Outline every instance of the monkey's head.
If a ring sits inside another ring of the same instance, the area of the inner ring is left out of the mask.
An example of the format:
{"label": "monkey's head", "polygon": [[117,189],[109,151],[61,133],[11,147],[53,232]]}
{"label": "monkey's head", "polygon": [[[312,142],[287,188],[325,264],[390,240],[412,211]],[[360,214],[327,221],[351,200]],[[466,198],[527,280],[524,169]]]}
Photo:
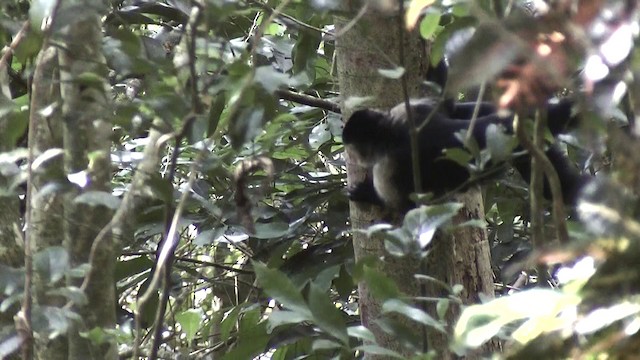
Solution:
{"label": "monkey's head", "polygon": [[346,148],[349,153],[357,157],[357,161],[366,165],[371,165],[388,151],[388,149],[403,135],[392,125],[392,119],[388,113],[371,109],[364,109],[354,112],[346,123],[343,131],[342,138]]}
{"label": "monkey's head", "polygon": [[[405,103],[401,103],[387,112],[371,109],[365,109],[354,112],[346,123],[342,135],[343,142],[351,154],[357,154],[360,162],[371,164],[395,149],[409,144],[409,128],[407,120],[407,109]],[[411,100],[409,107],[415,124],[421,124],[434,109],[434,102],[429,99]]]}

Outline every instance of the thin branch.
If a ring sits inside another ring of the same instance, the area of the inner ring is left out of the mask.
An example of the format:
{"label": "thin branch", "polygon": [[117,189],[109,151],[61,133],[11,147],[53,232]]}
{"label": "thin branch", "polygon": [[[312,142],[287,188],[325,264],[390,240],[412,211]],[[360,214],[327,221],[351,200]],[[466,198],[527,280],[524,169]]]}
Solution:
{"label": "thin branch", "polygon": [[467,132],[465,136],[465,146],[468,147],[470,142],[473,135],[474,128],[476,123],[482,101],[486,87],[486,81],[482,81],[479,90],[473,112]]}
{"label": "thin branch", "polygon": [[280,89],[274,93],[280,98],[289,101],[318,108],[340,114],[341,112],[340,108],[338,103],[309,95],[299,93],[288,90]]}
{"label": "thin branch", "polygon": [[[4,51],[0,60],[0,72],[4,72],[8,67],[9,59],[13,54],[15,50],[20,43],[24,38],[30,27],[30,21],[25,21],[21,29],[17,33],[9,46],[5,46]],[[43,45],[49,45],[44,43],[43,43]]]}
{"label": "thin branch", "polygon": [[555,223],[557,236],[561,244],[567,244],[569,240],[564,206],[560,179],[553,165],[542,150],[534,145],[527,136],[518,116],[514,117],[514,126],[518,138],[522,146],[529,151],[530,155],[536,158],[540,163],[548,180],[551,189],[554,223]]}
{"label": "thin branch", "polygon": [[271,14],[277,12],[277,16],[285,19],[303,28],[321,33],[324,35],[334,36],[334,34],[330,32],[306,23],[292,16],[285,13],[279,12],[275,9],[271,7],[266,4],[259,1],[250,1],[250,3],[255,5],[259,7],[265,11]]}
{"label": "thin branch", "polygon": [[422,187],[420,163],[420,156],[418,144],[418,135],[419,133],[411,109],[410,101],[406,76],[404,49],[405,45],[405,27],[403,13],[404,15],[404,1],[399,2],[398,26],[397,28],[399,40],[398,55],[399,53],[399,63],[404,71],[400,79],[401,83],[402,93],[404,100],[406,116],[406,120],[409,125],[409,130],[411,150],[411,158],[414,187],[414,192],[418,193],[422,193]]}
{"label": "thin branch", "polygon": [[[542,205],[544,172],[541,163],[537,157],[531,155],[530,164],[531,162],[530,191],[531,230],[532,228],[531,237],[532,243],[535,249],[539,250],[542,246],[544,242],[543,237],[543,218]],[[544,133],[543,120],[542,122],[539,109],[535,115],[535,120],[533,140],[533,145],[540,150],[544,144]]]}
{"label": "thin branch", "polygon": [[369,2],[364,2],[363,6],[362,6],[358,12],[355,17],[342,27],[340,31],[335,33],[335,38],[339,38],[340,37],[347,32],[354,26],[355,26],[360,19],[364,16],[368,9]]}

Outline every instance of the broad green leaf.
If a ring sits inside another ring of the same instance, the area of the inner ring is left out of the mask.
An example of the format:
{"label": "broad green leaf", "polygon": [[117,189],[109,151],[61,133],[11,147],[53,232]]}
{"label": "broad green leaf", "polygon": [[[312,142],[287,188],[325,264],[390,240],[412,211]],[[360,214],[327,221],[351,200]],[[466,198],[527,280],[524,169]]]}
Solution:
{"label": "broad green leaf", "polygon": [[0,264],[0,293],[7,295],[11,295],[15,293],[19,293],[22,291],[24,283],[24,269],[18,269],[7,266],[3,264]]}
{"label": "broad green leaf", "polygon": [[314,352],[316,351],[333,350],[341,348],[341,344],[337,342],[331,340],[325,339],[321,339],[313,341],[312,345],[312,349]]}
{"label": "broad green leaf", "polygon": [[239,328],[237,334],[238,339],[234,348],[226,353],[220,358],[224,360],[252,359],[264,352],[269,338],[266,329],[266,322],[262,318],[261,310],[257,307],[244,313],[240,320]]}
{"label": "broad green leaf", "polygon": [[433,318],[426,312],[414,306],[408,304],[398,299],[390,299],[385,301],[382,308],[383,313],[392,313],[390,312],[398,313],[412,320],[437,330],[446,335],[446,331],[443,324]]}
{"label": "broad green leaf", "polygon": [[494,124],[490,124],[486,129],[486,138],[487,148],[491,156],[492,161],[497,162],[507,161],[512,155],[515,146],[518,141],[511,135],[506,134],[504,129],[498,125]]}
{"label": "broad green leaf", "polygon": [[392,350],[381,347],[382,346],[365,344],[366,345],[357,346],[354,350],[362,351],[367,354],[378,355],[399,359],[405,359],[407,358],[398,353]]}
{"label": "broad green leaf", "polygon": [[186,336],[187,341],[191,342],[195,337],[199,329],[201,328],[203,320],[203,312],[201,308],[199,309],[189,309],[176,315],[176,320],[180,325],[182,329]]}
{"label": "broad green leaf", "polygon": [[281,303],[286,307],[308,318],[313,317],[311,312],[299,291],[287,277],[283,273],[278,270],[269,268],[265,265],[259,262],[252,262],[256,274],[257,280],[263,287],[266,293],[277,301]]}
{"label": "broad green leaf", "polygon": [[428,12],[422,20],[420,26],[420,33],[423,39],[431,40],[434,36],[439,26],[441,15],[439,12]]}
{"label": "broad green leaf", "polygon": [[452,219],[462,207],[463,205],[459,203],[446,203],[441,205],[427,206],[422,206],[407,213],[403,222],[403,229],[408,230],[417,242],[421,249],[430,243],[436,231]]}
{"label": "broad green leaf", "polygon": [[233,306],[232,310],[226,313],[224,318],[220,324],[220,341],[224,341],[228,340],[232,329],[235,327],[239,316],[240,316],[243,305],[238,305],[234,307]]}
{"label": "broad green leaf", "polygon": [[364,341],[371,343],[375,343],[376,341],[374,334],[368,329],[365,327],[361,325],[356,325],[358,326],[352,326],[347,328],[347,332],[350,337],[361,339]]}
{"label": "broad green leaf", "polygon": [[47,291],[47,295],[54,296],[61,296],[74,303],[74,305],[78,306],[87,305],[87,298],[84,292],[80,288],[72,286],[66,286],[68,287],[55,288],[51,290]]}
{"label": "broad green leaf", "polygon": [[372,268],[368,266],[363,266],[363,276],[372,294],[377,298],[382,300],[391,298],[395,298],[399,296],[400,292],[395,282],[388,277],[384,274],[376,269]]}
{"label": "broad green leaf", "polygon": [[283,222],[275,221],[274,222],[260,223],[255,223],[255,232],[252,236],[259,239],[269,239],[278,238],[283,236],[288,233],[289,229],[289,224]]}
{"label": "broad green leaf", "polygon": [[64,278],[64,277],[69,269],[69,257],[66,249],[60,246],[51,246],[35,254],[34,259],[34,267],[43,278],[48,280],[50,283],[54,283]]}
{"label": "broad green leaf", "polygon": [[154,262],[146,256],[138,256],[119,261],[118,261],[116,265],[115,276],[115,280],[118,281],[122,280],[128,277],[134,276],[144,272],[148,270],[153,266]]}
{"label": "broad green leaf", "polygon": [[423,9],[432,5],[436,0],[412,0],[409,5],[406,11],[405,16],[405,21],[406,27],[410,30],[414,28],[421,14]]}
{"label": "broad green leaf", "polygon": [[330,299],[327,293],[321,290],[318,286],[311,282],[309,289],[309,307],[313,315],[313,322],[317,325],[329,335],[334,337],[342,342],[343,346],[348,344],[348,337],[346,329],[346,324],[342,312],[337,309],[335,305]]}
{"label": "broad green leaf", "polygon": [[286,310],[275,310],[270,314],[269,319],[268,330],[271,332],[276,328],[283,325],[299,324],[303,322],[311,321],[313,319],[300,313]]}

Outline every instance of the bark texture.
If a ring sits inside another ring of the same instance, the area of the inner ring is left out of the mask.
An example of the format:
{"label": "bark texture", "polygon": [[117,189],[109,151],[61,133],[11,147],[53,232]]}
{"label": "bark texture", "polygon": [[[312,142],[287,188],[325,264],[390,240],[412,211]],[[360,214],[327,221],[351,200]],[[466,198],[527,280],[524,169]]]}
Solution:
{"label": "bark texture", "polygon": [[[465,226],[454,229],[450,232],[438,232],[432,243],[431,253],[428,259],[426,269],[427,274],[450,285],[461,284],[464,288],[458,296],[464,305],[474,304],[494,297],[493,273],[490,260],[490,248],[485,229],[472,226]],[[460,224],[473,220],[484,219],[485,215],[481,193],[478,189],[472,189],[457,196],[456,200],[464,205],[453,220],[453,224]],[[457,357],[448,351],[448,345],[449,337],[436,331],[428,332],[429,347],[438,351],[439,359],[453,359]],[[455,304],[450,305],[445,317],[449,332],[448,336],[452,334],[453,326],[461,313],[461,308]],[[490,342],[474,354],[468,355],[465,359],[478,359],[498,349],[498,343]],[[449,296],[438,284],[428,283],[426,289],[427,294],[431,296],[445,297]],[[431,315],[436,316],[435,303],[429,310]]]}
{"label": "bark texture", "polygon": [[[38,56],[31,91],[31,103],[29,136],[28,145],[31,150],[33,159],[36,159],[46,151],[55,148],[59,149],[63,147],[62,134],[62,120],[60,106],[60,83],[59,79],[58,54],[55,46],[49,46],[42,49]],[[30,222],[27,227],[34,253],[52,246],[62,246],[63,237],[63,196],[62,191],[44,191],[47,185],[55,182],[62,183],[63,179],[52,179],[51,174],[63,174],[63,163],[62,156],[58,156],[45,163],[39,170],[32,172],[29,187],[29,202],[26,209],[29,214]],[[39,338],[36,343],[36,357],[40,359],[67,359],[67,336],[59,336],[52,340]],[[62,306],[65,302],[64,298],[47,295],[46,292],[49,287],[48,280],[39,276],[38,272],[34,272],[34,303],[40,306]],[[52,105],[52,111],[42,111]]]}
{"label": "bark texture", "polygon": [[[341,108],[344,119],[348,119],[355,109],[349,107],[349,99],[355,97],[371,97],[372,101],[366,106],[384,109],[389,109],[404,100],[401,81],[380,76],[379,69],[394,69],[401,65],[398,52],[401,43],[405,50],[404,66],[409,95],[419,96],[419,85],[425,77],[428,64],[423,43],[416,34],[400,34],[398,15],[378,12],[368,10],[355,24],[351,23],[353,17],[360,10],[358,1],[344,1],[343,9],[352,17],[336,19],[336,28],[339,35],[336,41],[338,76],[342,98]],[[370,239],[359,233],[354,233],[353,243],[356,260],[371,256],[385,259],[380,270],[392,278],[403,292],[409,295],[418,296],[420,287],[413,275],[420,267],[420,260],[395,259],[385,254],[384,243],[381,239]],[[372,330],[379,345],[406,355],[410,355],[397,339],[384,332],[374,321],[380,317],[382,303],[377,299],[373,298],[366,284],[361,282],[358,286],[361,318],[363,325]],[[361,204],[351,203],[350,217],[353,229],[366,228],[381,219],[383,215],[378,208]],[[348,184],[361,181],[366,174],[366,170],[351,160],[347,153],[347,162]],[[416,325],[404,320],[405,325],[410,327]],[[368,355],[367,358],[384,358]]]}
{"label": "bark texture", "polygon": [[[361,1],[343,1],[343,9],[348,16],[344,18],[336,18],[336,28],[338,35],[336,42],[338,76],[342,98],[341,107],[345,122],[355,109],[350,107],[349,99],[356,97],[372,97],[374,101],[366,106],[388,109],[404,100],[401,80],[383,78],[377,70],[395,68],[400,65],[399,46],[404,46],[404,66],[408,94],[412,97],[421,97],[419,86],[425,78],[429,60],[423,43],[416,32],[400,34],[397,15],[368,10],[354,24],[352,20],[360,10]],[[461,295],[463,303],[477,302],[480,292],[490,298],[493,294],[493,279],[490,266],[489,247],[485,231],[477,228],[465,227],[448,234],[439,234],[428,261],[426,274],[445,281],[450,285],[461,284],[466,288]],[[441,296],[441,289],[427,287],[427,294],[421,294],[421,288],[414,276],[422,268],[420,260],[394,258],[385,253],[382,239],[370,239],[359,233],[354,233],[353,241],[356,260],[368,257],[383,258],[381,271],[393,279],[402,291],[409,296]],[[361,318],[363,324],[375,334],[378,344],[406,355],[412,354],[401,345],[401,340],[390,336],[374,323],[380,317],[382,302],[372,296],[366,284],[360,283],[358,287]],[[352,202],[350,214],[353,229],[365,228],[381,219],[383,215],[378,208]],[[485,219],[479,191],[475,190],[461,196],[459,200],[466,204],[454,222],[459,223],[474,219]],[[448,338],[431,331],[427,337],[429,349],[438,352],[438,358],[448,359],[454,357],[448,350]],[[366,170],[356,163],[346,153],[348,183],[358,182],[365,177]],[[459,314],[459,308],[452,306],[447,315],[448,329],[453,329],[453,322]],[[404,320],[405,325],[415,329],[417,334],[423,334],[422,327]],[[368,359],[386,358],[367,354]],[[435,308],[430,312],[435,318]]]}
{"label": "bark texture", "polygon": [[[65,174],[76,174],[86,171],[87,184],[77,186],[65,195],[64,242],[69,253],[72,267],[88,262],[94,240],[110,219],[112,213],[104,206],[92,206],[76,202],[77,196],[93,191],[110,192],[110,139],[111,126],[107,120],[110,98],[106,78],[107,70],[102,52],[102,36],[98,14],[68,26],[62,33],[66,43],[59,51],[61,90],[63,102],[63,132],[65,155]],[[117,253],[113,243],[106,241],[100,243],[92,259],[90,281],[85,291],[88,303],[84,305],[76,304],[75,308],[84,320],[69,332],[69,359],[117,359],[117,349],[114,341],[98,345],[81,336],[80,332],[89,331],[96,327],[112,329],[115,325],[115,298],[114,271]],[[88,83],[82,80],[83,75],[90,74],[101,80]],[[69,280],[73,285],[80,285],[77,279]]]}

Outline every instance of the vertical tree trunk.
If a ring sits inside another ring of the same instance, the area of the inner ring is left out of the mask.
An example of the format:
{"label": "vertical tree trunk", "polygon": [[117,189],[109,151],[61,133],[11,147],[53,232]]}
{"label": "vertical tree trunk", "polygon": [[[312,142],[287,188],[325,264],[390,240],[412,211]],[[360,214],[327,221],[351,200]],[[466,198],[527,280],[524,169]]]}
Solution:
{"label": "vertical tree trunk", "polygon": [[[64,233],[66,245],[73,267],[88,262],[94,239],[111,217],[110,211],[104,207],[81,204],[74,201],[77,196],[89,191],[110,191],[110,144],[109,137],[111,129],[107,119],[110,96],[106,80],[107,70],[102,52],[102,36],[99,17],[86,15],[86,19],[69,25],[63,32],[66,43],[58,52],[61,71],[61,93],[63,101],[65,164],[65,173],[70,174],[86,171],[87,184],[69,192],[65,200]],[[69,359],[117,359],[116,343],[97,345],[80,336],[80,331],[89,331],[95,327],[110,328],[115,327],[115,305],[114,270],[117,253],[111,241],[102,241],[90,265],[90,282],[85,292],[89,304],[75,307],[84,320],[82,325],[69,331]],[[85,83],[81,78],[88,73],[99,79],[103,78],[101,83]],[[74,285],[78,285],[77,280],[73,280]]]}
{"label": "vertical tree trunk", "polygon": [[[37,66],[32,80],[30,122],[28,145],[32,153],[32,161],[49,149],[62,148],[62,120],[59,107],[45,117],[42,110],[51,105],[60,102],[60,89],[58,59],[58,54],[55,46],[50,46],[42,49],[37,58]],[[52,246],[61,246],[63,230],[63,201],[62,192],[54,191],[45,196],[40,196],[39,192],[52,180],[47,175],[51,173],[63,173],[63,157],[59,156],[48,161],[43,171],[32,171],[29,187],[29,202],[26,209],[29,214],[29,223],[27,227],[34,253]],[[67,336],[60,336],[52,340],[46,339],[38,339],[36,346],[36,357],[42,359],[67,359]],[[40,278],[38,272],[33,272],[34,277],[34,302],[41,306],[62,306],[66,302],[65,298],[48,296],[45,291],[49,288],[48,279]]]}
{"label": "vertical tree trunk", "polygon": [[[432,242],[433,246],[427,262],[426,270],[427,274],[450,285],[461,284],[464,288],[458,296],[465,305],[481,302],[480,293],[485,299],[494,297],[493,273],[491,268],[489,243],[485,229],[471,226],[465,226],[453,230],[449,233],[439,232]],[[461,224],[471,220],[484,219],[485,217],[481,192],[476,188],[456,196],[456,200],[464,205],[453,220],[453,224]],[[448,351],[448,344],[449,338],[443,334],[432,330],[428,335],[428,340],[431,348],[438,351],[439,359],[451,359],[456,357]],[[449,326],[449,335],[452,335],[453,325],[460,315],[460,308],[452,304],[444,319]],[[450,294],[443,293],[442,286],[428,282],[426,292],[431,296],[438,296],[445,297]],[[477,354],[465,356],[466,359],[481,358],[481,353],[486,351],[490,353],[499,348],[497,343],[490,342],[480,349]],[[435,303],[429,310],[430,314],[436,315]]]}
{"label": "vertical tree trunk", "polygon": [[[409,96],[420,97],[419,86],[425,78],[428,62],[424,43],[416,32],[400,34],[398,14],[386,14],[369,10],[354,24],[350,23],[359,10],[357,1],[343,1],[343,9],[349,18],[336,18],[338,76],[342,98],[342,114],[346,121],[354,109],[348,107],[348,99],[354,97],[372,97],[376,100],[370,106],[382,109],[388,109],[404,100],[401,81],[382,77],[378,69],[392,69],[400,66],[399,47],[404,46],[404,66]],[[466,227],[447,235],[442,234],[437,238],[427,266],[427,273],[450,284],[464,284],[465,290],[461,295],[465,304],[477,301],[479,291],[489,296],[493,295],[488,243],[484,230]],[[381,271],[391,277],[405,294],[412,296],[420,296],[420,287],[414,276],[421,268],[420,260],[394,259],[385,253],[382,239],[370,239],[359,233],[354,233],[353,240],[356,260],[371,256],[384,259]],[[380,315],[382,302],[372,297],[366,284],[362,283],[358,285],[361,322],[375,334],[378,344],[406,355],[411,355],[401,345],[399,339],[391,337],[373,323]],[[379,220],[382,215],[377,208],[352,202],[350,214],[353,229],[365,228]],[[459,198],[465,205],[455,222],[459,223],[472,219],[484,219],[481,197],[477,189]],[[439,358],[450,358],[446,336],[429,335],[430,349],[437,351]],[[347,155],[348,183],[359,182],[365,175],[366,171]],[[458,313],[457,309],[449,312],[447,318],[451,326]],[[418,325],[406,321],[405,325],[415,328],[417,333],[423,333]],[[427,295],[435,295],[442,290],[430,288]]]}
{"label": "vertical tree trunk", "polygon": [[[401,40],[398,15],[378,13],[368,10],[351,29],[344,28],[358,11],[358,1],[344,1],[343,9],[352,17],[336,19],[336,31],[340,35],[336,40],[338,76],[342,98],[342,114],[346,121],[354,109],[349,108],[346,101],[352,97],[374,97],[374,102],[368,105],[382,109],[389,109],[403,100],[402,83],[398,80],[384,78],[379,74],[378,69],[394,69],[401,65],[397,55]],[[353,243],[356,260],[371,256],[387,259],[380,270],[394,279],[404,293],[415,296],[419,295],[419,285],[413,276],[420,267],[420,261],[416,259],[412,261],[395,261],[384,252],[384,242],[380,239],[370,239],[364,234],[354,233]],[[366,284],[361,282],[358,286],[361,318],[363,325],[372,330],[376,337],[378,344],[406,355],[410,355],[400,344],[398,340],[385,333],[373,322],[380,317],[382,303],[372,297]],[[425,77],[429,59],[425,58],[424,44],[415,33],[403,35],[406,52],[404,63],[409,93],[414,96],[419,96],[419,85]],[[353,229],[365,228],[379,220],[383,215],[378,208],[352,202],[350,214]],[[367,170],[350,160],[348,153],[347,160],[348,184],[364,179]],[[405,320],[405,325],[412,326],[409,322]]]}

